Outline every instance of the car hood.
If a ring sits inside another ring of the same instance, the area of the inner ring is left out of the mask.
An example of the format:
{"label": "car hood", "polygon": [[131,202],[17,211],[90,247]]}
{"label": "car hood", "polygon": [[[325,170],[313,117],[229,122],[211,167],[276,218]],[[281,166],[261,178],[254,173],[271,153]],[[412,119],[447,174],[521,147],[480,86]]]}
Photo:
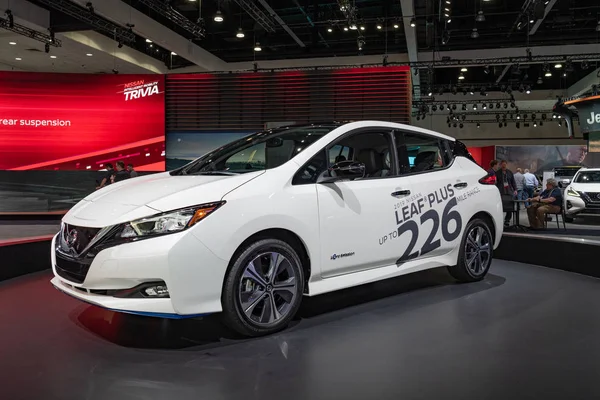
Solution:
{"label": "car hood", "polygon": [[571,182],[570,187],[574,190],[578,191],[587,192],[600,193],[600,183],[577,183]]}
{"label": "car hood", "polygon": [[70,224],[89,227],[102,227],[130,221],[159,213],[221,200],[226,194],[244,184],[261,175],[264,171],[229,176],[211,175],[198,175],[172,176],[168,173],[154,174],[127,180],[110,185],[91,194],[72,208],[65,216],[63,221]]}

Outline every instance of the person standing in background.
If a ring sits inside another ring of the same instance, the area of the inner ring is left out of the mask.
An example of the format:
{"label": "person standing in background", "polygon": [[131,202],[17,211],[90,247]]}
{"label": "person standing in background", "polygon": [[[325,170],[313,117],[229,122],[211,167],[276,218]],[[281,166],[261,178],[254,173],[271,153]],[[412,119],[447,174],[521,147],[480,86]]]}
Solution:
{"label": "person standing in background", "polygon": [[106,166],[106,172],[104,172],[103,177],[99,185],[96,189],[99,189],[108,185],[112,182],[111,178],[114,173],[113,165],[111,163],[107,163]]}
{"label": "person standing in background", "polygon": [[[536,176],[529,171],[529,169],[525,169],[524,172],[525,172],[523,176],[525,185],[526,199],[529,198],[533,198],[533,196],[535,189],[539,184],[539,182]],[[532,203],[527,202],[525,207],[529,207]]]}
{"label": "person standing in background", "polygon": [[525,179],[523,174],[521,168],[517,168],[514,177],[515,182],[517,191],[517,200],[525,200],[529,197],[525,191]]}
{"label": "person standing in background", "polygon": [[490,176],[496,175],[497,169],[498,171],[499,165],[498,160],[494,160],[496,159],[490,161],[490,167],[488,170],[489,177]]}
{"label": "person standing in background", "polygon": [[133,164],[128,164],[127,167],[127,169],[131,178],[137,177],[138,175],[137,171],[134,170]]}
{"label": "person standing in background", "polygon": [[[496,180],[497,187],[500,191],[503,203],[503,207],[505,210],[512,209],[514,204],[512,201],[517,194],[516,184],[513,173],[507,168],[507,161],[503,159],[500,163],[500,169],[496,173],[497,182]],[[507,211],[506,214],[504,223],[505,227],[509,227],[512,216],[512,211]]]}
{"label": "person standing in background", "polygon": [[125,165],[123,161],[117,161],[116,164],[116,172],[114,175],[114,182],[118,182],[130,178],[130,176],[129,172],[125,169]]}

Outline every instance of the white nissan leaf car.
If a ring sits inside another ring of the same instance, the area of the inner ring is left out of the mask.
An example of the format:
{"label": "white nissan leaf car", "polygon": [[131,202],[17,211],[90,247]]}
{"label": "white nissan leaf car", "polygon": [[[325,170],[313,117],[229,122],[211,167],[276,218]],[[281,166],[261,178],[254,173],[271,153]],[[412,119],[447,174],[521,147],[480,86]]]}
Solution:
{"label": "white nissan leaf car", "polygon": [[482,280],[491,265],[493,249],[499,245],[503,227],[502,205],[494,176],[489,176],[472,159],[464,145],[450,137],[431,131],[395,123],[367,121],[343,124],[331,123],[289,126],[256,133],[222,147],[174,171],[145,176],[112,184],[88,196],[67,213],[52,244],[53,286],[80,300],[115,311],[167,318],[189,318],[220,312],[227,325],[244,335],[257,336],[283,329],[295,315],[303,298],[444,265],[457,280],[467,282]]}
{"label": "white nissan leaf car", "polygon": [[600,216],[600,168],[580,168],[577,172],[566,189],[564,195],[564,208],[567,222],[572,222],[575,217],[594,216]]}

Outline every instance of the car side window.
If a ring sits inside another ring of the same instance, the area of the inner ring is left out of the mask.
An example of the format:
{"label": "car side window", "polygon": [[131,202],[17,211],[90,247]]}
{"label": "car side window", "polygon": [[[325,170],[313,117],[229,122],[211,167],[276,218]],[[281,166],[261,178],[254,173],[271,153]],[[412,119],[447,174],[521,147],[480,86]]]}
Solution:
{"label": "car side window", "polygon": [[318,178],[322,173],[326,171],[328,167],[327,158],[328,153],[327,153],[326,149],[322,149],[297,171],[292,180],[292,185],[312,184],[316,183]]}
{"label": "car side window", "polygon": [[384,129],[380,131],[376,130],[362,131],[342,138],[318,153],[302,167],[297,171],[292,181],[293,185],[316,183],[319,176],[328,170],[331,166],[342,163],[357,162],[364,164],[365,172],[363,179],[374,178],[381,178],[393,175],[394,171],[391,153],[391,140],[390,131]]}
{"label": "car side window", "polygon": [[451,158],[448,147],[444,141],[436,137],[412,132],[396,132],[396,141],[398,144],[398,153],[401,173],[405,174],[410,173],[420,173],[445,168],[450,164]]}

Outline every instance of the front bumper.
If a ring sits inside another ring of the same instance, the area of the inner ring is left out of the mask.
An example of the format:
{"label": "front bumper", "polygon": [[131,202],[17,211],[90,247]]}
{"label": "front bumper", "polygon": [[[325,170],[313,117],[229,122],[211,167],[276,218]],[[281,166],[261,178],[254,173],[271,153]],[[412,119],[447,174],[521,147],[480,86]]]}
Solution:
{"label": "front bumper", "polygon": [[587,202],[581,197],[566,195],[565,198],[565,214],[568,216],[573,216],[581,214],[600,215],[600,203],[596,202]]}
{"label": "front bumper", "polygon": [[[228,262],[217,257],[189,231],[179,233],[120,245],[100,251],[93,260],[82,283],[73,282],[57,273],[56,245],[57,237],[52,240],[51,258],[54,277],[52,284],[61,291],[80,300],[111,310],[170,318],[189,317],[213,313],[222,311],[221,292]],[[169,291],[169,298],[129,297],[125,298],[93,293],[97,291],[107,291],[131,289],[144,283],[164,281]]]}

